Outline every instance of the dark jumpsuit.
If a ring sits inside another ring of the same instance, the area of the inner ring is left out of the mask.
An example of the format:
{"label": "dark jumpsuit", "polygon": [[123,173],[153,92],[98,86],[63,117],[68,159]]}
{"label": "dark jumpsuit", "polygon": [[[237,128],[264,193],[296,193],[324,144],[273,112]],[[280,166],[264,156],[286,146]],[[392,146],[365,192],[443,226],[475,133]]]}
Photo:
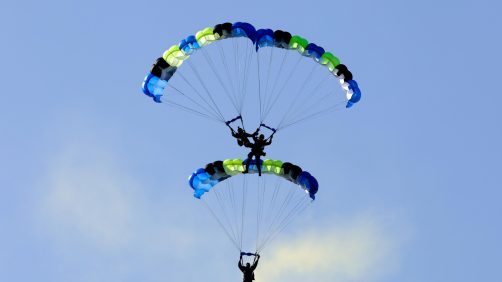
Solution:
{"label": "dark jumpsuit", "polygon": [[257,136],[253,136],[254,143],[250,143],[245,147],[251,148],[251,152],[248,155],[247,163],[245,171],[247,173],[253,156],[255,157],[255,161],[259,174],[260,177],[261,175],[261,169],[260,160],[261,156],[265,156],[266,154],[264,151],[265,146],[272,144],[272,140],[261,139],[256,137]]}
{"label": "dark jumpsuit", "polygon": [[250,267],[247,267],[242,264],[242,257],[238,265],[240,270],[243,272],[243,282],[252,282],[254,279],[254,270],[256,269],[258,262],[259,259],[256,259]]}

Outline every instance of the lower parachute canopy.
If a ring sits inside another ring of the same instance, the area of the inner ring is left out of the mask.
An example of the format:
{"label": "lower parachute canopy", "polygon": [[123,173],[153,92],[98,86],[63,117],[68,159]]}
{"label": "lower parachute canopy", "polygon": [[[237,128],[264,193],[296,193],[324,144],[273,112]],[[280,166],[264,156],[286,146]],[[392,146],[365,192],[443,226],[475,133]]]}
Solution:
{"label": "lower parachute canopy", "polygon": [[[207,164],[205,168],[201,168],[195,171],[189,178],[189,184],[194,190],[194,197],[199,198],[200,199],[203,194],[209,191],[220,182],[225,180],[232,176],[243,173],[246,167],[246,161],[242,161],[241,159],[228,159],[224,161],[217,161]],[[260,161],[263,174],[264,173],[273,174],[284,178],[298,185],[307,192],[312,200],[314,200],[318,189],[318,182],[309,172],[303,171],[300,167],[290,163],[277,160],[265,159],[267,160]],[[252,159],[248,173],[258,173],[258,169],[255,161]]]}
{"label": "lower parachute canopy", "polygon": [[[203,168],[198,169],[189,176],[189,184],[194,192],[194,196],[202,201],[238,250],[250,251],[250,248],[255,248],[255,252],[259,252],[284,229],[302,212],[312,203],[318,190],[318,182],[310,173],[291,163],[278,160],[264,160],[257,164],[253,161],[250,163],[248,173],[243,173],[246,168],[246,161],[239,159],[228,159],[223,161],[219,160],[208,164]],[[260,164],[263,175],[258,177],[258,168]]]}

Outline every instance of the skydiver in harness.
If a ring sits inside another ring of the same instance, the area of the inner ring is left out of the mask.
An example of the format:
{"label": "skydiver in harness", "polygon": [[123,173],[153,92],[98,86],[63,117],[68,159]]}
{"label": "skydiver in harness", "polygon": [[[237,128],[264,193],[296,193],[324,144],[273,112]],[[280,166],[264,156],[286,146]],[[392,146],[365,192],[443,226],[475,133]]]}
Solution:
{"label": "skydiver in harness", "polygon": [[243,145],[247,148],[250,143],[248,138],[257,136],[259,129],[257,129],[254,133],[250,134],[246,132],[243,128],[239,127],[238,128],[236,133],[232,128],[232,136],[236,138],[239,146],[243,146]]}
{"label": "skydiver in harness", "polygon": [[[277,130],[269,127],[262,123],[253,136],[252,136],[254,143],[250,143],[245,147],[251,148],[251,152],[248,154],[248,158],[246,162],[246,169],[242,173],[248,173],[249,169],[253,156],[255,157],[255,163],[258,170],[259,176],[261,176],[261,167],[260,160],[261,156],[266,156],[266,153],[264,151],[265,147],[272,143],[273,136]],[[260,134],[258,138],[257,133],[261,127],[265,127],[273,131],[273,132],[266,140],[263,134]]]}
{"label": "skydiver in harness", "polygon": [[258,132],[259,132],[259,128],[253,133],[251,134],[247,133],[244,129],[238,126],[237,131],[234,130],[230,125],[230,124],[238,119],[242,120],[241,116],[239,116],[225,123],[230,128],[232,136],[237,139],[237,142],[239,146],[243,146],[248,147],[249,143],[250,143],[248,138],[251,137],[257,136]]}
{"label": "skydiver in harness", "polygon": [[[245,253],[241,252],[240,257],[240,259],[238,265],[239,269],[242,271],[243,275],[243,282],[251,282],[256,279],[254,279],[254,270],[256,269],[258,262],[260,258],[260,255],[256,253],[255,254],[249,253]],[[245,267],[243,264],[243,255],[255,256],[255,257],[251,266],[250,263],[246,263]]]}
{"label": "skydiver in harness", "polygon": [[265,138],[263,134],[260,134],[259,137],[255,136],[252,137],[254,142],[255,143],[250,143],[245,147],[251,148],[251,152],[248,154],[248,158],[246,163],[246,167],[245,171],[242,172],[244,173],[248,173],[249,169],[253,156],[255,157],[255,163],[257,167],[259,175],[260,177],[261,175],[261,169],[260,160],[261,156],[266,156],[266,153],[264,151],[265,146],[271,145],[272,141],[273,135],[266,139]]}
{"label": "skydiver in harness", "polygon": [[[277,130],[262,123],[259,126],[254,133],[250,134],[240,127],[239,126],[236,133],[230,124],[240,119],[242,124],[242,116],[238,116],[235,118],[224,123],[231,129],[232,136],[236,138],[239,146],[244,146],[251,149],[251,151],[248,155],[245,172],[244,170],[243,173],[249,173],[249,167],[254,156],[256,165],[258,170],[259,176],[261,176],[261,169],[260,160],[261,156],[266,156],[266,153],[264,151],[265,147],[272,143],[273,136]],[[263,134],[257,135],[262,127],[265,127],[273,132],[266,140]],[[251,143],[248,138],[252,136],[254,143]]]}

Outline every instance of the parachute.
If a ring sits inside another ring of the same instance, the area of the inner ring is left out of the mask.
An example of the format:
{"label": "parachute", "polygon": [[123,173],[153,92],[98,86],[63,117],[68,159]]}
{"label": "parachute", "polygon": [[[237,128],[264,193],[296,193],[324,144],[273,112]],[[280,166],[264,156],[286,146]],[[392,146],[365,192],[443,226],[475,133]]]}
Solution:
{"label": "parachute", "polygon": [[243,174],[247,162],[240,159],[227,159],[210,163],[192,173],[189,178],[189,185],[193,189],[195,198],[200,199],[209,210],[238,250],[255,248],[257,254],[285,228],[302,212],[312,203],[318,190],[318,182],[310,173],[291,163],[267,159],[260,162],[263,176],[259,177],[255,175],[257,171],[257,165],[253,160],[250,164],[248,174]]}
{"label": "parachute", "polygon": [[[205,168],[201,168],[196,171],[190,176],[189,181],[190,186],[194,189],[194,196],[200,199],[203,194],[208,191],[220,182],[232,176],[243,173],[247,162],[240,159],[228,159],[224,161],[218,161],[208,164]],[[262,173],[274,174],[299,185],[301,187],[307,192],[312,200],[314,200],[318,189],[318,184],[316,179],[307,171],[302,171],[300,167],[287,162],[285,163],[279,160],[273,160],[267,159],[262,161],[261,160]],[[258,171],[255,161],[253,160],[250,165],[248,173],[252,174],[258,172]]]}
{"label": "parachute", "polygon": [[[337,57],[320,46],[298,35],[293,35],[287,31],[266,29],[256,29],[253,25],[244,22],[228,23],[228,22],[203,29],[189,36],[167,49],[155,62],[143,81],[142,88],[144,93],[158,103],[167,104],[215,121],[226,123],[237,116],[243,124],[244,116],[248,117],[253,112],[259,112],[258,125],[269,124],[275,129],[279,130],[344,106],[348,109],[361,100],[361,91],[351,72]],[[297,61],[290,57],[292,53],[300,54]],[[318,64],[307,62],[301,58],[310,58]],[[247,93],[256,93],[251,99]],[[333,81],[342,86],[332,85]],[[336,94],[343,91],[345,95]],[[195,54],[202,53],[202,57]]]}

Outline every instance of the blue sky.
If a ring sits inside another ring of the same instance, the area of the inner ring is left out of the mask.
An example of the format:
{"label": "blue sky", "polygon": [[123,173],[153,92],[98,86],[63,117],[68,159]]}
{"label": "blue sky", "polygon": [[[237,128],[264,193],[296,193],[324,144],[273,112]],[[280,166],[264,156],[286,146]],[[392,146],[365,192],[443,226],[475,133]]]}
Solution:
{"label": "blue sky", "polygon": [[192,197],[185,178],[191,171],[210,161],[246,155],[222,127],[183,113],[156,106],[141,93],[140,84],[152,61],[171,45],[199,29],[226,21],[248,21],[258,27],[288,30],[314,40],[337,53],[352,70],[363,91],[363,101],[350,111],[342,111],[280,133],[267,155],[301,164],[317,176],[322,186],[316,204],[264,252],[256,281],[502,281],[498,268],[502,251],[500,163],[502,156],[501,98],[498,86],[501,58],[499,3],[493,1],[319,1],[305,4],[277,1],[232,2],[106,1],[85,1],[11,1],[0,4],[1,57],[0,148],[0,281],[235,281],[242,278],[236,266],[237,254],[211,217]]}

